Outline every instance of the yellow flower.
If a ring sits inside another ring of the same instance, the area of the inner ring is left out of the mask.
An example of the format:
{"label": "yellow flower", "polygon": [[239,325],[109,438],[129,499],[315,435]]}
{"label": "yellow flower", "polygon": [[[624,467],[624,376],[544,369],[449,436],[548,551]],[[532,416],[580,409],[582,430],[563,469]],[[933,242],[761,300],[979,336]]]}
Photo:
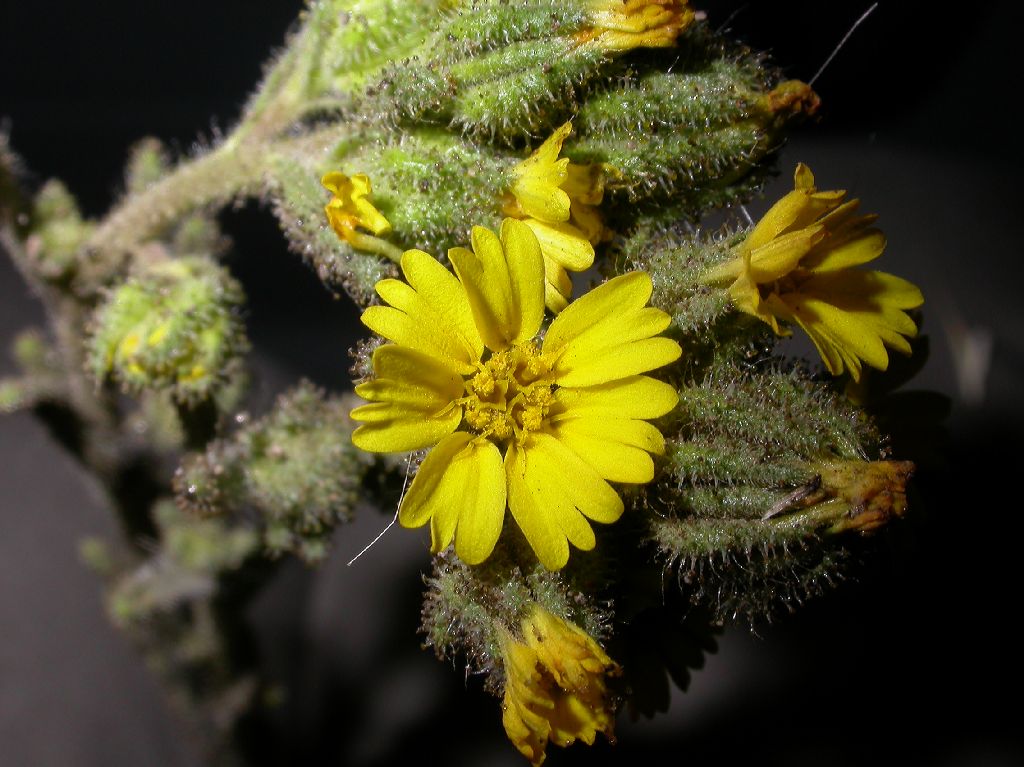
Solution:
{"label": "yellow flower", "polygon": [[646,420],[666,414],[678,401],[673,387],[640,374],[676,360],[682,351],[675,341],[655,336],[669,325],[668,314],[646,305],[653,289],[648,274],[635,272],[612,279],[570,305],[551,324],[541,342],[538,337],[544,312],[543,261],[536,238],[525,223],[505,218],[499,236],[483,227],[472,228],[472,250],[457,247],[448,252],[456,275],[423,251],[407,250],[400,261],[407,283],[392,279],[379,281],[375,290],[388,305],[368,307],[361,319],[369,328],[393,343],[376,348],[372,359],[374,378],[356,387],[356,394],[371,402],[351,412],[360,425],[351,438],[358,447],[373,452],[400,452],[431,448],[400,506],[399,521],[406,527],[431,526],[432,550],[437,553],[454,541],[457,555],[471,565],[488,558],[501,532],[507,507],[542,563],[551,570],[566,565],[570,543],[583,550],[593,549],[596,539],[587,519],[612,524],[623,512],[623,502],[608,482],[645,483],[653,478],[652,454],[664,452],[664,437]]}
{"label": "yellow flower", "polygon": [[862,362],[884,371],[889,363],[885,346],[909,355],[911,348],[907,338],[915,336],[918,328],[904,310],[915,308],[924,303],[920,290],[910,282],[887,273],[853,268],[878,258],[885,248],[885,236],[872,225],[876,217],[857,215],[859,200],[847,200],[845,191],[817,191],[810,168],[800,162],[795,170],[794,189],[777,202],[735,249],[735,257],[708,271],[702,279],[707,284],[727,285],[735,307],[768,323],[778,335],[787,335],[778,320],[798,324],[808,333],[833,376],[847,370],[855,381],[860,379]]}
{"label": "yellow flower", "polygon": [[506,679],[503,707],[503,723],[508,737],[520,752],[536,767],[544,761],[547,741],[566,747],[578,739],[592,746],[598,731],[611,738],[615,715],[607,695],[606,677],[619,675],[620,670],[592,637],[575,625],[553,615],[538,605],[522,623],[523,641],[516,640],[509,632],[502,633],[501,642]]}
{"label": "yellow flower", "polygon": [[595,254],[594,245],[608,238],[609,233],[604,226],[597,208],[603,199],[604,185],[604,171],[603,166],[571,164],[567,157],[559,159],[562,145],[573,129],[570,121],[559,128],[529,157],[512,170],[513,182],[504,209],[506,214],[522,220],[532,229],[540,244],[545,266],[545,304],[555,313],[564,309],[573,288],[567,271],[582,271],[592,266]]}
{"label": "yellow flower", "polygon": [[585,35],[585,40],[599,46],[606,51],[623,52],[640,47],[652,48],[671,47],[680,33],[692,23],[695,17],[694,11],[687,7],[687,0],[589,0],[593,29]]}
{"label": "yellow flower", "polygon": [[359,174],[350,177],[336,171],[325,174],[321,180],[322,185],[334,195],[325,207],[325,211],[330,224],[338,236],[355,247],[363,249],[363,242],[367,237],[357,230],[362,228],[376,235],[385,234],[391,230],[390,222],[366,199],[372,194],[371,183],[367,175]]}

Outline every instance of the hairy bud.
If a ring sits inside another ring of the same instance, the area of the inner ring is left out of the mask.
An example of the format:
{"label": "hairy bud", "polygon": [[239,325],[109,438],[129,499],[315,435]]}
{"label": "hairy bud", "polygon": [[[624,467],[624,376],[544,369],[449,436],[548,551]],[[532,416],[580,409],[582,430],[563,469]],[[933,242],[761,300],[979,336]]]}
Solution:
{"label": "hairy bud", "polygon": [[243,298],[240,286],[221,268],[201,257],[148,263],[126,282],[110,291],[94,316],[89,341],[89,369],[98,382],[110,377],[128,390],[168,389],[179,402],[204,400],[227,380],[231,365],[248,347],[238,310]]}

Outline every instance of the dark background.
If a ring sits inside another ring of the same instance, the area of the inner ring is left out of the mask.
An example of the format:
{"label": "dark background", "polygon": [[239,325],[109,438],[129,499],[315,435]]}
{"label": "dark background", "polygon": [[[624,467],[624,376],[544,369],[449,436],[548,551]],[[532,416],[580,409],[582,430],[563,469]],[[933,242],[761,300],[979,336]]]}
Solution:
{"label": "dark background", "polygon": [[[920,467],[912,517],[877,539],[855,579],[783,621],[757,628],[733,627],[665,716],[633,723],[620,716],[617,745],[548,750],[551,764],[666,758],[690,764],[753,762],[768,765],[1012,765],[1024,763],[1017,694],[1021,684],[1018,571],[1024,322],[1020,299],[1019,118],[1022,11],[1008,0],[942,8],[925,2],[882,2],[815,84],[824,101],[821,120],[798,131],[782,155],[780,179],[751,208],[756,217],[786,187],[795,161],[807,161],[823,188],[846,187],[880,217],[890,243],[879,265],[923,286],[931,359],[911,388],[941,392],[953,402],[945,440]],[[38,183],[57,175],[77,194],[87,214],[99,217],[118,192],[125,151],[138,137],[155,135],[183,154],[228,128],[302,3],[301,2],[7,3],[0,4],[0,114]],[[0,765],[197,764],[153,681],[101,612],[99,584],[76,560],[82,536],[114,534],[94,486],[26,414],[3,419],[0,437]],[[524,764],[504,741],[498,703],[418,646],[419,573],[428,561],[423,537],[394,530],[351,569],[343,564],[384,526],[387,517],[369,511],[339,533],[335,555],[318,571],[290,565],[253,611],[269,660],[295,691],[279,722],[288,750],[267,761],[386,764],[412,752],[425,764]],[[304,374],[333,389],[345,388],[356,313],[345,300],[335,301],[287,249],[268,213],[250,205],[223,218],[237,245],[229,263],[246,287],[261,403]],[[811,77],[869,2],[708,2],[697,5],[802,80]],[[42,315],[6,261],[0,261],[0,343]],[[992,351],[987,366],[969,361],[988,342]]]}

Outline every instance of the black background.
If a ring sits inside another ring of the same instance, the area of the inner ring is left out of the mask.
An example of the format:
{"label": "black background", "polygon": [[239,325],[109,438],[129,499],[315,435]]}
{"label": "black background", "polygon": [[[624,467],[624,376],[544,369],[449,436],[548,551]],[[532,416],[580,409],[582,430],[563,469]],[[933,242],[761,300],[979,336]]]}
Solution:
{"label": "black background", "polygon": [[[1021,10],[1009,0],[950,7],[921,2],[882,2],[815,84],[824,101],[821,120],[798,131],[783,154],[780,179],[752,209],[756,215],[784,188],[796,160],[809,162],[823,188],[847,187],[880,215],[890,243],[881,265],[922,285],[932,357],[912,387],[942,392],[953,402],[947,441],[919,473],[912,517],[877,540],[855,580],[778,624],[729,630],[685,695],[674,694],[671,712],[647,723],[620,718],[619,745],[549,749],[550,764],[665,758],[682,763],[1010,765],[1024,763],[1019,717],[1019,525],[1024,327],[1020,296],[1019,133]],[[280,45],[302,3],[181,2],[5,3],[0,7],[0,114],[38,183],[57,175],[77,194],[87,214],[98,217],[117,194],[126,148],[143,135],[156,135],[183,155],[231,126],[271,50]],[[98,583],[75,559],[80,537],[113,533],[95,489],[28,416],[18,414],[0,426],[0,763],[43,765],[196,764],[151,678],[102,615]],[[424,539],[406,531],[393,531],[352,569],[343,565],[387,520],[369,511],[339,534],[336,555],[316,573],[291,565],[253,611],[269,664],[294,691],[277,722],[284,751],[266,754],[267,762],[385,764],[412,753],[425,764],[521,763],[502,736],[498,703],[418,647],[418,572],[427,566]],[[285,247],[269,214],[252,204],[223,216],[237,247],[229,263],[247,289],[260,404],[303,374],[336,390],[347,386],[347,349],[357,332],[353,307],[331,297]],[[810,79],[868,2],[709,2],[699,6],[753,46],[768,50],[790,76]],[[957,328],[988,335],[994,346],[984,397],[966,397],[957,382]],[[42,316],[6,261],[0,264],[0,342]]]}

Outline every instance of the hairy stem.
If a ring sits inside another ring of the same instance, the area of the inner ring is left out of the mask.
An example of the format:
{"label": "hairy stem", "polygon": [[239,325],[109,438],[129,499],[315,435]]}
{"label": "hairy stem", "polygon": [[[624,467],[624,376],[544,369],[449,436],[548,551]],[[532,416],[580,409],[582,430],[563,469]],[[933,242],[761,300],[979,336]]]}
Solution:
{"label": "hairy stem", "polygon": [[87,243],[88,251],[108,257],[129,253],[141,242],[157,234],[189,212],[209,205],[221,205],[236,197],[253,193],[258,190],[263,172],[261,158],[263,147],[228,141],[213,151],[181,165],[172,173],[140,194],[129,196],[109,214]]}

